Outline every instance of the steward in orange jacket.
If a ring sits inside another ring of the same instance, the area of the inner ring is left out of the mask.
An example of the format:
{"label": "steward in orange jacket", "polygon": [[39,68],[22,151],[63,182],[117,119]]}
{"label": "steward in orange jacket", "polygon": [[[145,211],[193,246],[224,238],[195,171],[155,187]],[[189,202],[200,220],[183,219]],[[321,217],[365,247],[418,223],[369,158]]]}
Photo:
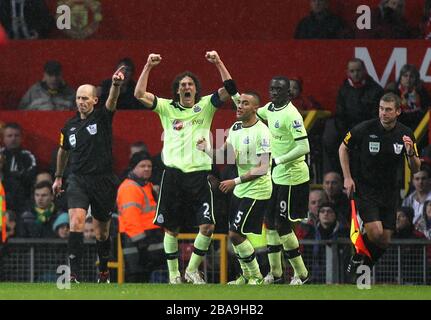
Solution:
{"label": "steward in orange jacket", "polygon": [[127,177],[121,184],[117,193],[117,206],[119,214],[119,228],[121,235],[124,257],[126,265],[126,282],[149,282],[152,270],[159,269],[165,264],[164,260],[163,241],[164,234],[162,229],[153,223],[156,211],[157,197],[153,184],[149,182],[152,172],[152,164],[151,157],[145,150],[134,154],[131,159],[129,165],[129,172]]}

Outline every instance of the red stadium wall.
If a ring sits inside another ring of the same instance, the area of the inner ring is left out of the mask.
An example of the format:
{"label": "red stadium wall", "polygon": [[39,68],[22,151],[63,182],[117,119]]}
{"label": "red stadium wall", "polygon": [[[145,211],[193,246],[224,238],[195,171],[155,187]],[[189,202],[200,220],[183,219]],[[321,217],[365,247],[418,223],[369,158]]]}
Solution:
{"label": "red stadium wall", "polygon": [[[183,1],[163,0],[129,0],[125,1],[111,0],[102,0],[101,7],[103,18],[96,33],[91,36],[92,39],[152,40],[285,40],[292,39],[295,28],[300,19],[309,14],[309,0],[237,0],[233,1],[219,0],[208,1],[204,0]],[[354,26],[357,17],[356,8],[360,5],[368,5],[373,9],[381,0],[330,0],[332,12],[341,16],[350,26]],[[407,0],[406,5],[406,16],[411,26],[417,26],[422,17],[425,0]],[[53,14],[55,13],[58,0],[47,1]],[[64,34],[57,32],[56,37],[64,37]]]}
{"label": "red stadium wall", "polygon": [[[397,52],[396,59],[399,67],[404,62],[412,63],[423,69],[422,77],[427,76],[431,53],[428,41],[381,41],[377,40],[361,41],[255,41],[181,41],[176,42],[164,41],[118,41],[96,40],[82,41],[49,40],[45,41],[11,41],[8,46],[0,50],[0,109],[14,109],[21,97],[30,86],[42,77],[42,66],[48,59],[57,59],[64,65],[64,77],[68,83],[74,87],[84,83],[98,84],[104,79],[110,77],[118,60],[127,55],[135,61],[137,68],[137,78],[150,52],[161,53],[163,62],[153,70],[150,76],[149,90],[163,96],[170,96],[170,84],[175,75],[185,70],[195,72],[201,79],[204,93],[208,93],[219,87],[221,83],[219,75],[215,67],[206,61],[204,55],[207,50],[217,49],[241,89],[256,89],[265,99],[267,95],[267,85],[270,78],[277,74],[285,74],[289,76],[301,76],[304,81],[305,94],[314,96],[327,110],[334,110],[337,91],[345,76],[346,63],[361,48],[369,55],[370,69],[375,69],[376,75],[380,80],[393,52]],[[395,81],[395,71],[392,67],[388,81]],[[424,78],[428,87],[431,78]]]}

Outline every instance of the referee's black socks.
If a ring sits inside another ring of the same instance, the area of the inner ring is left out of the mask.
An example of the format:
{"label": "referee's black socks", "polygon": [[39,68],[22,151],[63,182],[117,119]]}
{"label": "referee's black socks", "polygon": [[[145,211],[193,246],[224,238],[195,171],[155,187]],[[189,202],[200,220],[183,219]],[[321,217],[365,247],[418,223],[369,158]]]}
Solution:
{"label": "referee's black socks", "polygon": [[110,248],[111,246],[110,235],[106,240],[102,241],[96,240],[96,246],[99,259],[99,270],[100,272],[104,272],[108,271],[108,263],[110,256]]}
{"label": "referee's black socks", "polygon": [[364,234],[363,237],[364,243],[368,250],[371,255],[371,261],[367,256],[367,259],[365,259],[364,264],[365,264],[371,267],[376,264],[378,260],[379,260],[386,250],[380,247],[373,242],[368,238],[367,234]]}
{"label": "referee's black socks", "polygon": [[70,232],[68,243],[69,263],[71,270],[71,275],[73,275],[79,278],[81,270],[81,262],[83,250],[83,233],[81,232]]}

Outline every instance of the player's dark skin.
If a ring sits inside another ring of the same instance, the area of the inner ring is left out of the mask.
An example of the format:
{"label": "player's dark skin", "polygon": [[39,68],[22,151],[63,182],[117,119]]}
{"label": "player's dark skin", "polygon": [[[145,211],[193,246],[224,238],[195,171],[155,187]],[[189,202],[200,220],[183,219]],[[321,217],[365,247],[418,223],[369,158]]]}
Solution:
{"label": "player's dark skin", "polygon": [[289,102],[289,95],[290,83],[283,80],[279,80],[273,79],[270,81],[270,85],[269,92],[270,98],[275,107],[281,107]]}

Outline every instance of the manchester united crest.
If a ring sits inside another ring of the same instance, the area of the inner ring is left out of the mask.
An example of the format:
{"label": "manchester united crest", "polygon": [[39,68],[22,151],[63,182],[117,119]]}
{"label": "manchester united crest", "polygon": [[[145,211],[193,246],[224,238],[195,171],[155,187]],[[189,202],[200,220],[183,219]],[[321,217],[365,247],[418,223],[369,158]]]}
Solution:
{"label": "manchester united crest", "polygon": [[77,39],[84,39],[90,36],[96,32],[102,19],[101,5],[101,1],[97,0],[58,0],[58,6],[65,5],[69,7],[71,12],[71,29],[62,30],[72,38]]}

